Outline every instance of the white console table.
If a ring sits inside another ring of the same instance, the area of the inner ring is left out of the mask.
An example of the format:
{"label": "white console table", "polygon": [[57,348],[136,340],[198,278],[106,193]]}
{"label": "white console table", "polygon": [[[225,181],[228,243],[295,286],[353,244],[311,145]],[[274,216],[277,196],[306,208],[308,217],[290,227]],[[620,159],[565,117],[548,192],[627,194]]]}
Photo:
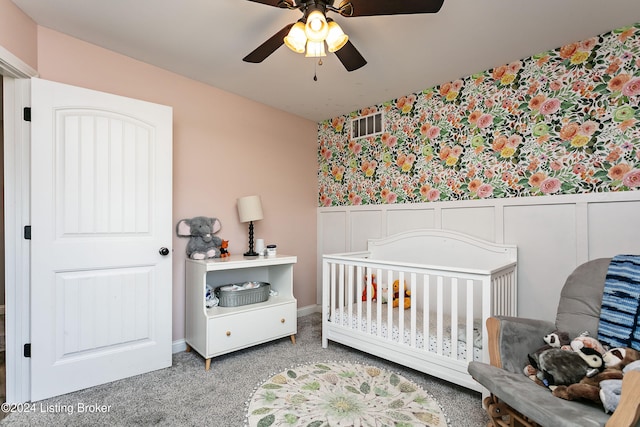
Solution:
{"label": "white console table", "polygon": [[[209,371],[211,358],[217,356],[276,339],[289,336],[294,345],[297,331],[297,301],[293,295],[293,266],[297,261],[297,257],[284,255],[265,257],[247,258],[241,255],[232,255],[231,257],[202,260],[186,259],[186,335],[187,351],[194,349],[205,358],[205,369]],[[213,287],[246,281],[255,281],[268,282],[278,295],[269,297],[268,301],[234,307],[206,307],[206,283]]]}

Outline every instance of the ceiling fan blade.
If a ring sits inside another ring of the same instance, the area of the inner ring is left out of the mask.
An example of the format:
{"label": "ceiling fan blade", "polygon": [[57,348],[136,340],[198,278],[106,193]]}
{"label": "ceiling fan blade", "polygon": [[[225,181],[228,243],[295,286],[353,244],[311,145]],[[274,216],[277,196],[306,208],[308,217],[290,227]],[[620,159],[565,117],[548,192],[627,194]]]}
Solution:
{"label": "ceiling fan blade", "polygon": [[247,0],[254,2],[263,4],[276,7],[294,9],[295,5],[293,0]]}
{"label": "ceiling fan blade", "polygon": [[336,55],[341,62],[348,71],[353,71],[360,68],[364,66],[367,62],[360,53],[351,42],[352,41],[348,41],[342,48],[335,52]]}
{"label": "ceiling fan blade", "polygon": [[245,57],[244,56],[243,61],[247,62],[256,63],[260,63],[278,49],[282,45],[284,44],[284,38],[295,23],[291,23],[283,28]]}
{"label": "ceiling fan blade", "polygon": [[352,0],[342,0],[337,8],[343,16],[348,17],[386,15],[409,14],[434,13],[438,12],[445,0]]}

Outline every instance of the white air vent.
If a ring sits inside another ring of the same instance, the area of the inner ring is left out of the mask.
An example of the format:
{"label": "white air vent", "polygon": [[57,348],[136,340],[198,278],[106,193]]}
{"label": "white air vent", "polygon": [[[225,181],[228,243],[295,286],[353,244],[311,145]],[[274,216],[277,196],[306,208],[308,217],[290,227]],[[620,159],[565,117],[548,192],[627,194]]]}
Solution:
{"label": "white air vent", "polygon": [[383,114],[381,111],[364,116],[356,117],[351,120],[351,138],[356,139],[383,134],[384,125]]}

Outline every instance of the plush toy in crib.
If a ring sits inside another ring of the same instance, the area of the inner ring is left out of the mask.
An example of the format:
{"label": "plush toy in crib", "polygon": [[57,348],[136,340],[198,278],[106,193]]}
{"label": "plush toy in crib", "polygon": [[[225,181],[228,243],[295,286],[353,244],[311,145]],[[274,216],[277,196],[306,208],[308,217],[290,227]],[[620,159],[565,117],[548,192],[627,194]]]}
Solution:
{"label": "plush toy in crib", "polygon": [[212,218],[201,216],[188,219],[184,219],[179,221],[176,228],[177,235],[180,237],[190,237],[186,249],[187,257],[198,260],[208,258],[216,258],[220,256],[220,247],[222,243],[222,239],[214,234],[221,229],[221,222],[216,218]]}
{"label": "plush toy in crib", "polygon": [[371,278],[371,286],[367,282],[367,278],[365,278],[364,283],[365,288],[363,289],[362,296],[362,301],[367,301],[367,296],[368,294],[372,296],[371,299],[372,301],[376,301],[379,294],[381,299],[381,303],[386,304],[388,301],[387,293],[388,295],[387,287],[383,284],[380,288],[380,293],[378,293],[378,285],[376,275],[372,273]]}
{"label": "plush toy in crib", "polygon": [[372,301],[376,301],[377,295],[377,282],[376,275],[372,273],[371,278],[371,284],[368,283],[368,278],[364,278],[364,288],[362,294],[362,301],[367,301],[367,298],[369,295]]}
{"label": "plush toy in crib", "polygon": [[411,306],[410,290],[408,290],[406,282],[404,282],[404,296],[400,298],[400,287],[399,280],[395,280],[393,283],[393,307],[399,307],[401,299],[405,310]]}

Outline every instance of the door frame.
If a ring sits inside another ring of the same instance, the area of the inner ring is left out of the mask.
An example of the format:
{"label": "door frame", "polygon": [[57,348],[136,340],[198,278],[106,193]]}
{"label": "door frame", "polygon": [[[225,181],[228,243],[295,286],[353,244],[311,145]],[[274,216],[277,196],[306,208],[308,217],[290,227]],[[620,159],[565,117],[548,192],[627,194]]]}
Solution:
{"label": "door frame", "polygon": [[23,345],[29,342],[30,334],[30,244],[24,239],[23,232],[24,226],[30,224],[30,125],[23,119],[22,112],[24,107],[30,106],[30,78],[38,76],[38,72],[2,46],[0,46],[0,73],[3,77],[4,129],[4,144],[5,252],[5,298],[6,372],[6,400],[9,404],[30,401],[30,360],[23,355]]}

